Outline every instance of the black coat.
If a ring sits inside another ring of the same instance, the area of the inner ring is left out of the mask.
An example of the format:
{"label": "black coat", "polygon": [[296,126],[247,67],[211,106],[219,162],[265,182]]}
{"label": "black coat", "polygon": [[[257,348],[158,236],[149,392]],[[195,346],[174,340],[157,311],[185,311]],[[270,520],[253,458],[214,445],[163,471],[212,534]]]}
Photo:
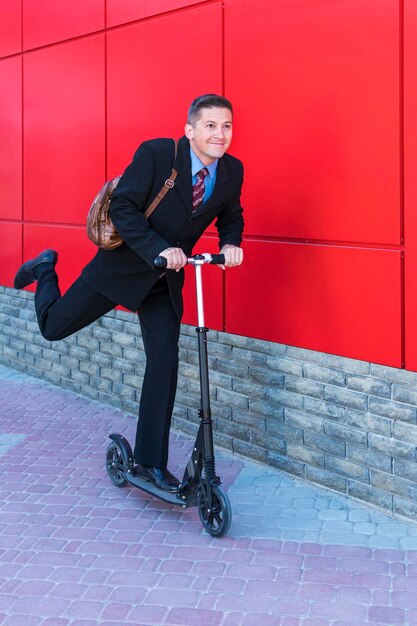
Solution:
{"label": "black coat", "polygon": [[[141,144],[119,182],[111,203],[111,219],[125,242],[122,246],[111,251],[98,250],[96,255],[83,271],[83,278],[90,286],[110,299],[133,311],[137,310],[141,302],[162,272],[154,268],[153,261],[164,249],[174,246],[182,248],[186,255],[190,255],[195,244],[212,221],[217,218],[216,225],[219,235],[219,248],[228,243],[239,246],[242,238],[243,220],[240,196],[243,179],[243,166],[239,160],[226,154],[218,162],[216,181],[212,196],[192,215],[192,194],[190,144],[185,136],[179,140],[175,168],[179,172],[174,188],[170,189],[148,220],[144,218],[143,213],[155,197],[171,173],[174,156],[174,143],[172,139],[158,139],[147,141]],[[172,300],[178,316],[182,316],[182,289],[185,273],[167,270],[167,278]]]}

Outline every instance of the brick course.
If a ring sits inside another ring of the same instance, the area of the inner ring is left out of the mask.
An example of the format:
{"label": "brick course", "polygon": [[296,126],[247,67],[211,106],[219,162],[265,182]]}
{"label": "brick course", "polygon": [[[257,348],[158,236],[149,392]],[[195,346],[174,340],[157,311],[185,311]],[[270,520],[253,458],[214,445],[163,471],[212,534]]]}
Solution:
{"label": "brick course", "polygon": [[[212,406],[216,444],[232,451],[406,517],[415,518],[417,489],[417,373],[212,330],[208,335],[208,343]],[[33,304],[33,294],[0,286],[0,362],[129,412],[136,417],[145,360],[140,334],[140,327],[134,315],[125,311],[114,311],[68,339],[52,344],[39,335]],[[179,385],[174,413],[174,427],[192,435],[196,433],[198,422],[199,392],[198,347],[194,328],[183,324],[181,328]]]}

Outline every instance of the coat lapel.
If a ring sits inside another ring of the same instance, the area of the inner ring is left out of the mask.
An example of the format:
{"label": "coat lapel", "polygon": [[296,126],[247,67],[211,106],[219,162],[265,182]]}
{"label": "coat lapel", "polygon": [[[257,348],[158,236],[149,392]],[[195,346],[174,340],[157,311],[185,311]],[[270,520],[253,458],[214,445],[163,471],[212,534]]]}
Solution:
{"label": "coat lapel", "polygon": [[189,217],[192,211],[192,192],[191,163],[189,142],[186,137],[182,137],[179,141],[177,155],[174,166],[178,173],[174,188],[179,195]]}

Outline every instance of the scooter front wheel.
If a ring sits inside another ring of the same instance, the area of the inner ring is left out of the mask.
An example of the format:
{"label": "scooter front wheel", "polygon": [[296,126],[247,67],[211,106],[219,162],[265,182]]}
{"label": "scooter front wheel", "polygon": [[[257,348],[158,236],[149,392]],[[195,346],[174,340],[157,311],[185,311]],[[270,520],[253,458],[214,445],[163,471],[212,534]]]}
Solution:
{"label": "scooter front wheel", "polygon": [[124,487],[128,482],[125,475],[128,467],[125,464],[122,450],[119,444],[112,440],[107,449],[106,456],[106,467],[109,478],[117,487]]}
{"label": "scooter front wheel", "polygon": [[202,483],[199,488],[197,496],[197,505],[200,519],[202,524],[208,533],[214,537],[220,537],[227,533],[231,525],[232,515],[230,501],[228,497],[218,485],[214,486]]}

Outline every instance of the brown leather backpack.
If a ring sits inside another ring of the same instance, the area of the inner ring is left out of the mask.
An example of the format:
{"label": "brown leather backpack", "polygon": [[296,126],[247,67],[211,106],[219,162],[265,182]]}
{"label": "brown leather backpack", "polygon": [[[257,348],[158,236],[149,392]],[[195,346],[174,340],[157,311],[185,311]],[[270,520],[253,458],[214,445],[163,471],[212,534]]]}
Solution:
{"label": "brown leather backpack", "polygon": [[[88,238],[96,245],[100,248],[107,250],[112,250],[122,245],[124,240],[120,236],[110,218],[110,205],[113,193],[119,183],[121,175],[104,184],[95,198],[88,212],[86,225]],[[170,176],[165,182],[163,186],[144,214],[147,220],[171,187],[174,187],[174,181],[179,173],[173,168]],[[174,163],[177,153],[177,146],[178,142],[174,140],[175,147],[174,158]]]}

